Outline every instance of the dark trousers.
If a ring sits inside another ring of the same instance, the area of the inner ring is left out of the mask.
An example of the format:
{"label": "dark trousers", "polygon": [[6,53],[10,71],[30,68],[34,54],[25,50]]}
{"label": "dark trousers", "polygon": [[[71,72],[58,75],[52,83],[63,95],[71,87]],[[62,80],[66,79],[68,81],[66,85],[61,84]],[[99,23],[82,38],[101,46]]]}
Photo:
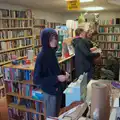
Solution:
{"label": "dark trousers", "polygon": [[91,66],[91,69],[87,72],[88,74],[87,73],[88,80],[88,84],[89,82],[92,78],[94,73],[93,72],[93,68]]}

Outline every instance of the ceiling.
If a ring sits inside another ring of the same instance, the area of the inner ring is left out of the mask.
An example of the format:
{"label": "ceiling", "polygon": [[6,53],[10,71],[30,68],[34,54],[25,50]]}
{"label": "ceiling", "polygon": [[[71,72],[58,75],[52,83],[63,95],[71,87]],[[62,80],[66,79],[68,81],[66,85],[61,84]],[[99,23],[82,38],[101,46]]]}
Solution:
{"label": "ceiling", "polygon": [[[21,5],[25,7],[37,9],[39,9],[52,12],[69,12],[71,11],[67,11],[66,2],[65,0],[0,0],[0,2],[5,3],[16,5]],[[79,11],[85,11],[83,10],[84,8],[85,7],[100,6],[105,8],[105,11],[120,11],[120,5],[112,4],[108,3],[108,0],[95,0],[94,2],[88,3],[81,3],[81,10]],[[115,1],[117,0],[112,0]],[[77,12],[76,10],[75,12]],[[118,1],[117,2],[118,4]]]}

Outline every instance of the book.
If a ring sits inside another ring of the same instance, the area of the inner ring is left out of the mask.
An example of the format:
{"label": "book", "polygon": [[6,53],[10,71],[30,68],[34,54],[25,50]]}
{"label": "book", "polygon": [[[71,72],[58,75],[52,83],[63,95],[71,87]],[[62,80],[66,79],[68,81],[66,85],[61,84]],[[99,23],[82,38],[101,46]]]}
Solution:
{"label": "book", "polygon": [[99,20],[99,25],[114,25],[115,23],[115,19],[113,18],[114,19],[106,20]]}

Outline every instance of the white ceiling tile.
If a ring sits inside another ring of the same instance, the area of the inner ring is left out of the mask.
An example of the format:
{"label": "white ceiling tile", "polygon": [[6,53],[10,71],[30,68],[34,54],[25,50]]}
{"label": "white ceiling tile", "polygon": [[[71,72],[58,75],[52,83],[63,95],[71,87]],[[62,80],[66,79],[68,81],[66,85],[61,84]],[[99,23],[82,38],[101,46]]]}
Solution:
{"label": "white ceiling tile", "polygon": [[[56,12],[68,12],[67,9],[66,1],[64,0],[0,0],[0,2],[8,3],[11,4],[16,5],[20,5],[25,7],[39,9],[47,11]],[[99,0],[94,0],[94,2],[86,3],[81,3],[81,10],[78,12],[83,11],[83,8],[86,7],[99,6],[104,7],[106,11],[120,11],[120,7],[118,5],[114,5],[109,3],[108,0]],[[120,1],[120,0],[109,0],[110,1]]]}

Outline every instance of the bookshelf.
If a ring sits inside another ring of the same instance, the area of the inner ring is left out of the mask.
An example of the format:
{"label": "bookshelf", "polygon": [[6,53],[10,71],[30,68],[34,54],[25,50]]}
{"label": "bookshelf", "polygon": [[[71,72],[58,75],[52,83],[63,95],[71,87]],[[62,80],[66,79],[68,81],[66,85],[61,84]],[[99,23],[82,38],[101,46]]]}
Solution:
{"label": "bookshelf", "polygon": [[47,22],[47,26],[48,28],[52,28],[55,29],[57,25],[58,26],[63,25],[61,23],[51,22]]}
{"label": "bookshelf", "polygon": [[103,65],[105,65],[106,61],[106,60],[108,53],[112,53],[113,55],[119,59],[120,57],[120,24],[117,24],[117,20],[116,19],[113,19],[109,20],[103,20],[99,21],[99,28],[98,33],[99,31],[98,40],[99,45],[103,52],[103,58],[102,56],[103,60]]}
{"label": "bookshelf", "polygon": [[34,27],[34,39],[35,37],[34,42],[34,54],[37,55],[41,49],[42,45],[41,46],[40,35],[41,31],[45,28],[46,28],[47,21],[44,19],[34,19],[33,25]]}
{"label": "bookshelf", "polygon": [[[27,54],[27,50],[32,49],[33,45],[33,30],[32,32],[33,25],[33,21],[32,14],[31,10],[16,10],[4,9],[0,9],[0,68],[2,68],[2,66],[6,64],[11,63],[13,59],[20,60],[24,58]],[[2,72],[0,75],[0,79],[4,79],[1,77],[3,77]],[[3,91],[4,86],[0,86],[0,90],[2,89]]]}
{"label": "bookshelf", "polygon": [[45,19],[40,19],[34,18],[33,22],[34,30],[33,29],[34,33],[34,51],[35,55],[37,55],[41,49],[42,46],[40,42],[40,34],[43,29],[47,27],[47,28],[51,28],[55,29],[57,25],[58,26],[62,24],[61,23],[49,22]]}
{"label": "bookshelf", "polygon": [[[45,118],[45,112],[44,105],[42,100],[36,100],[32,98],[32,90],[38,90],[36,86],[32,83],[33,75],[33,69],[31,68],[25,68],[25,67],[22,69],[23,66],[21,65],[17,66],[13,65],[6,65],[6,67],[4,69],[5,75],[4,73],[4,78],[6,91],[6,95],[8,110],[9,119],[15,119],[15,120],[19,118],[21,119],[28,120],[30,119],[35,120],[44,120]],[[19,75],[22,73],[23,77]],[[10,74],[8,76],[8,70]],[[13,74],[16,73],[17,73],[18,71],[18,74]],[[14,73],[11,72],[15,71],[14,72]],[[28,77],[30,78],[27,78]]]}
{"label": "bookshelf", "polygon": [[41,49],[42,46],[40,42],[40,34],[43,29],[47,27],[48,28],[54,28],[55,30],[56,26],[60,25],[60,23],[49,22],[45,19],[38,19],[34,18],[33,22],[34,30],[33,29],[34,33],[34,51],[35,55],[37,55]]}
{"label": "bookshelf", "polygon": [[[32,119],[33,120],[44,120],[45,118],[45,112],[43,100],[37,100],[33,99],[32,95],[32,91],[37,89],[38,92],[37,85],[36,87],[33,83],[34,63],[30,65],[26,67],[26,66],[20,64],[18,65],[6,64],[4,67],[4,78],[6,93],[7,104],[8,108],[9,118],[10,120],[12,119],[16,119],[20,117],[21,119],[28,120],[28,118]],[[70,73],[71,74],[70,79],[71,81],[75,79],[74,71],[74,55],[72,55],[68,57],[63,59],[64,58],[58,58],[59,64],[62,69]],[[25,104],[22,104],[23,101],[26,101]],[[23,74],[20,76],[21,71]],[[18,72],[20,74],[15,74]],[[27,72],[28,76],[26,74]],[[13,112],[14,111],[16,112]]]}

